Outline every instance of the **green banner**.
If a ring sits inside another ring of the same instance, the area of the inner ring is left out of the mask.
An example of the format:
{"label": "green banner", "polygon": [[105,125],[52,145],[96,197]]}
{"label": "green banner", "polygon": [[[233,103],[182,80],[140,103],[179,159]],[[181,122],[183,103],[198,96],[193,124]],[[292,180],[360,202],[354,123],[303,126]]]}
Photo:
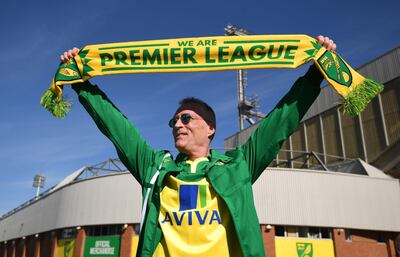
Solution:
{"label": "green banner", "polygon": [[97,237],[87,237],[85,241],[84,256],[85,257],[89,257],[93,256],[100,257],[108,257],[113,256],[118,257],[119,255],[120,241],[120,236],[109,236],[101,237],[95,236]]}

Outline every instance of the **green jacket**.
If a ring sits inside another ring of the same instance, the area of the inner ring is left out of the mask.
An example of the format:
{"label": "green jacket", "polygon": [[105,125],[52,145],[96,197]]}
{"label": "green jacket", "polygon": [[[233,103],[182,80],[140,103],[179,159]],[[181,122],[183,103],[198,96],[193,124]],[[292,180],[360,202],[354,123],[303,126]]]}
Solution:
{"label": "green jacket", "polygon": [[[320,92],[320,84],[323,78],[315,66],[311,66],[306,75],[298,79],[291,89],[259,125],[248,141],[234,149],[223,154],[213,150],[210,154],[210,162],[204,166],[207,177],[214,189],[225,202],[231,214],[244,257],[265,255],[260,227],[253,199],[252,185],[278,153],[282,144],[297,128],[300,121]],[[179,153],[175,161],[171,160],[164,162],[157,181],[152,187],[149,183],[167,151],[157,151],[147,144],[133,125],[112,103],[102,91],[88,83],[73,86],[79,95],[79,100],[94,120],[101,132],[109,138],[115,146],[120,159],[141,185],[143,199],[147,189],[151,187],[146,216],[140,236],[137,256],[146,257],[151,257],[162,237],[162,232],[158,224],[158,220],[160,205],[159,195],[162,188],[164,179],[167,174],[177,174],[183,171],[186,157]]]}

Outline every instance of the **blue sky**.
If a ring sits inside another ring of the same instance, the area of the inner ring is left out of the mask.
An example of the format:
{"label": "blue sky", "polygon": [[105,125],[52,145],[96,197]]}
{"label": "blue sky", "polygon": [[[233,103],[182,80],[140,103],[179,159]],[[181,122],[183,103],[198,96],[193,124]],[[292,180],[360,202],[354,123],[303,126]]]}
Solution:
{"label": "blue sky", "polygon": [[[98,130],[78,102],[75,93],[67,87],[64,93],[74,99],[74,106],[68,117],[62,120],[55,119],[39,105],[40,96],[48,87],[59,61],[58,56],[67,49],[92,44],[139,40],[222,35],[228,23],[239,25],[256,34],[306,34],[312,36],[323,34],[330,36],[336,41],[339,53],[355,68],[400,45],[400,20],[398,16],[400,1],[303,1],[236,1],[174,1],[108,1],[6,1],[0,9],[1,46],[0,71],[1,76],[0,127],[0,214],[4,213],[33,197],[35,192],[32,186],[33,175],[40,173],[47,176],[47,189],[69,174],[83,166],[96,164],[116,155],[113,146]],[[179,99],[188,96],[196,96],[208,102],[216,111],[218,119],[218,131],[212,147],[223,148],[223,139],[238,131],[237,111],[236,72],[232,71],[216,72],[124,75],[96,78],[92,80],[99,85],[130,120],[134,122],[151,145],[160,149],[173,149],[173,141],[167,123],[177,106]],[[262,112],[268,112],[287,91],[296,78],[304,73],[306,67],[293,70],[248,70],[248,95],[258,94]]]}

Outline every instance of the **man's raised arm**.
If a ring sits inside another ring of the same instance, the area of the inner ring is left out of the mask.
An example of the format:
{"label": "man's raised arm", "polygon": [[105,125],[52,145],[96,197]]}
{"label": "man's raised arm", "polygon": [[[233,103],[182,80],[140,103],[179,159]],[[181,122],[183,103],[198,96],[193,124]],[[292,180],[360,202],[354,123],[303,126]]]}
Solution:
{"label": "man's raised arm", "polygon": [[[95,122],[97,126],[103,134],[111,140],[115,147],[119,157],[122,162],[140,183],[143,184],[146,170],[153,162],[155,152],[145,141],[141,136],[137,128],[135,128],[129,120],[121,113],[101,90],[96,86],[87,82],[74,84],[72,87],[78,94],[81,103]],[[79,49],[75,48],[66,52],[60,56],[60,60],[64,63],[74,56],[78,54]]]}
{"label": "man's raised arm", "polygon": [[[267,115],[265,119],[261,121],[258,127],[251,136],[248,141],[239,147],[246,159],[248,164],[252,183],[253,184],[278,153],[282,144],[290,135],[296,131],[303,117],[319,94],[320,90],[320,85],[324,78],[316,66],[312,65],[304,76],[299,78],[294,84],[290,90],[280,101],[271,112]],[[336,51],[336,45],[329,37],[319,36],[317,39],[318,43],[324,46],[327,50]]]}

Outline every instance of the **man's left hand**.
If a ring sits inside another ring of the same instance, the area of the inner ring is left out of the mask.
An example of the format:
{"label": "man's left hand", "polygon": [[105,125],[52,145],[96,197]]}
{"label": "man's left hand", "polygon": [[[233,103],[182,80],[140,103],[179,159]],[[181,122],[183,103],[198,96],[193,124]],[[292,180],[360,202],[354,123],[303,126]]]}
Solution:
{"label": "man's left hand", "polygon": [[316,39],[317,39],[318,43],[319,44],[323,46],[328,50],[332,52],[336,51],[336,45],[333,40],[326,36],[319,35]]}

